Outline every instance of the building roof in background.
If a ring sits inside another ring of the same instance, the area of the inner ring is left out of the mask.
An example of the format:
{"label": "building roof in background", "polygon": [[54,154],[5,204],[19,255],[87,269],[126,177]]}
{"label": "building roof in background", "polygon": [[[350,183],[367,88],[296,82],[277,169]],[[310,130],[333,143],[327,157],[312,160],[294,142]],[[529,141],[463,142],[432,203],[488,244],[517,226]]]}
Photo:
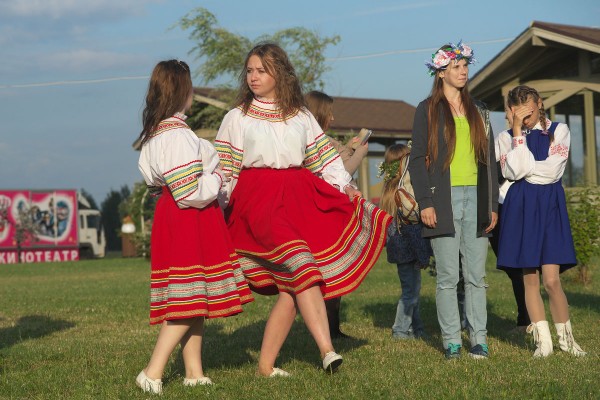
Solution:
{"label": "building roof in background", "polygon": [[411,136],[413,120],[416,109],[415,107],[403,101],[399,100],[368,99],[362,98],[337,97],[333,97],[334,101],[333,105],[334,119],[331,124],[330,129],[334,131],[357,131],[363,128],[372,129],[374,137],[407,137]]}
{"label": "building roof in background", "polygon": [[579,74],[577,63],[579,52],[586,51],[591,53],[600,54],[600,28],[585,27],[534,21],[529,26],[471,78],[469,85],[469,90],[473,96],[485,102],[491,110],[503,111],[503,104],[502,87],[518,79],[519,82],[560,77],[564,79],[577,79]]}

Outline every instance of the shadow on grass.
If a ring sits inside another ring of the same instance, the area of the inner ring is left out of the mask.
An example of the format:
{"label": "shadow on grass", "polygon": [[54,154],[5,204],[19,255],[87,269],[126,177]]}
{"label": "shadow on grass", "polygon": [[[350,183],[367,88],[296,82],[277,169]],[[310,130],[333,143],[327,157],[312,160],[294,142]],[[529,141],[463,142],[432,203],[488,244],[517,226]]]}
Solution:
{"label": "shadow on grass", "polygon": [[564,290],[570,307],[574,307],[584,309],[589,309],[594,312],[600,313],[600,296],[596,294],[584,293]]}
{"label": "shadow on grass", "polygon": [[[489,337],[493,337],[518,347],[527,348],[525,335],[514,331],[515,325],[515,321],[507,318],[494,312],[493,304],[488,301],[487,328]],[[439,324],[437,320],[437,311],[434,297],[420,297],[420,312],[428,338],[424,341],[433,348],[442,352],[441,339]],[[374,326],[380,328],[388,328],[391,336],[391,328],[394,323],[396,312],[397,302],[379,302],[364,306],[364,311],[372,318]],[[463,343],[468,346],[468,335],[463,329]]]}
{"label": "shadow on grass", "polygon": [[[237,329],[232,332],[224,332],[224,326],[218,322],[212,323],[212,321],[205,325],[205,334],[203,339],[202,362],[205,369],[220,369],[237,368],[244,365],[250,364],[257,367],[258,361],[266,320],[261,320]],[[320,368],[321,362],[319,351],[317,346],[301,318],[297,318],[294,323],[276,361],[276,366],[280,367],[293,360],[314,364],[316,368]],[[367,340],[352,338],[347,339],[334,339],[333,343],[337,351],[342,353],[366,344]],[[181,351],[179,351],[174,372],[183,375],[185,370]],[[165,377],[164,382],[168,382],[171,377]]]}
{"label": "shadow on grass", "polygon": [[30,339],[35,339],[52,334],[52,333],[72,328],[75,324],[66,320],[54,319],[47,316],[37,315],[20,317],[14,327],[0,328],[0,350],[6,348],[10,347],[17,343]]}

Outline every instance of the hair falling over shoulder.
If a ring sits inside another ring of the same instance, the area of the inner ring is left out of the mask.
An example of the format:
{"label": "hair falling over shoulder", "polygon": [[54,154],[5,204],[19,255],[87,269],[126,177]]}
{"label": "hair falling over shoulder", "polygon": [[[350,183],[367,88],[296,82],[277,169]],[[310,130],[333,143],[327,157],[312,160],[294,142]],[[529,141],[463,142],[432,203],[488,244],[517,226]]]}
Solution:
{"label": "hair falling over shoulder", "polygon": [[249,59],[254,55],[259,57],[267,73],[275,79],[276,84],[275,89],[277,106],[281,111],[284,116],[292,114],[305,107],[305,103],[300,83],[294,68],[289,59],[286,52],[277,44],[269,42],[263,42],[258,44],[250,51],[245,59],[243,68],[239,76],[239,88],[236,103],[237,106],[242,106],[243,113],[247,113],[254,96],[247,82],[247,75],[246,71]]}
{"label": "hair falling over shoulder", "polygon": [[[396,166],[395,174],[393,171],[385,176],[383,176],[384,181],[380,200],[379,207],[390,215],[395,216],[397,212],[397,206],[394,199],[395,192],[398,187],[401,174],[398,172],[400,172]],[[394,163],[398,166],[399,165],[399,161],[402,157],[410,152],[410,148],[403,144],[394,144],[386,149],[384,154],[383,169],[388,170],[392,167]]]}
{"label": "hair falling over shoulder", "polygon": [[189,66],[184,61],[174,60],[160,61],[154,68],[150,78],[146,99],[146,103],[142,117],[143,128],[140,137],[142,140],[142,144],[147,141],[151,132],[156,129],[160,121],[170,117],[184,109],[189,96],[193,88]]}
{"label": "hair falling over shoulder", "polygon": [[[430,96],[428,99],[428,113],[427,117],[428,125],[428,154],[431,161],[430,168],[433,168],[439,152],[438,139],[438,133],[440,118],[442,114],[444,122],[444,131],[443,135],[448,151],[443,166],[444,171],[449,168],[453,158],[456,144],[456,128],[450,105],[444,94],[443,87],[443,81],[438,71],[434,76],[433,84]],[[487,164],[488,142],[483,120],[475,105],[473,100],[469,93],[467,85],[461,89],[461,99],[467,120],[469,124],[471,141],[473,146],[476,159],[479,163]]]}
{"label": "hair falling over shoulder", "polygon": [[305,95],[305,99],[308,110],[311,112],[323,130],[326,131],[329,127],[333,109],[333,98],[322,92],[318,91],[310,91]]}
{"label": "hair falling over shoulder", "polygon": [[[521,105],[528,102],[530,98],[537,105],[541,98],[539,92],[535,89],[531,87],[524,85],[520,85],[510,90],[507,96],[507,105],[506,103],[508,109],[515,106]],[[547,119],[546,115],[545,108],[542,101],[539,111],[539,122],[541,126],[543,131],[547,131],[546,120]],[[549,132],[551,144],[554,139],[554,135]]]}

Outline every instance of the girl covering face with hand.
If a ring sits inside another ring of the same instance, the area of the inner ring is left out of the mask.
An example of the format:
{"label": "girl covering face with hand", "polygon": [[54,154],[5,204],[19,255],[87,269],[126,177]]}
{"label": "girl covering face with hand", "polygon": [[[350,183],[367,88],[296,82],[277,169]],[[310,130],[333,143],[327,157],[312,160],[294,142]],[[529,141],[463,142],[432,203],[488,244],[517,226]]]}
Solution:
{"label": "girl covering face with hand", "polygon": [[573,338],[567,299],[561,285],[559,274],[576,265],[576,257],[567,212],[565,195],[561,180],[568,158],[570,142],[570,130],[566,124],[551,121],[547,119],[541,97],[535,89],[527,86],[517,86],[509,92],[507,102],[512,128],[499,134],[497,139],[503,176],[513,182],[506,194],[502,208],[497,265],[503,269],[522,269],[525,291],[525,301],[531,322],[528,331],[533,333],[536,346],[534,357],[547,357],[553,352],[552,339],[540,292],[540,270],[545,290],[549,296],[551,313],[559,340],[560,349],[577,356],[587,355]]}

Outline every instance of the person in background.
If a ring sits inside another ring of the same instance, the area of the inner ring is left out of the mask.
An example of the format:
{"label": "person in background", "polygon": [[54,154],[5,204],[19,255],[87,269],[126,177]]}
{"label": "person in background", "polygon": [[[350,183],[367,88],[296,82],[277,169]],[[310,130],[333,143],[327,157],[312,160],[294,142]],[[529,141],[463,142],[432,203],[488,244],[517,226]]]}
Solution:
{"label": "person in background", "polygon": [[[421,270],[428,267],[430,263],[430,257],[433,255],[429,238],[423,238],[421,234],[422,226],[421,222],[414,224],[404,224],[396,217],[388,229],[386,249],[388,262],[396,264],[401,286],[401,296],[398,302],[395,319],[392,329],[392,336],[397,339],[404,339],[423,338],[427,337],[420,315],[419,303],[421,284]],[[400,169],[400,159],[410,153],[410,148],[403,144],[394,144],[386,149],[383,162],[380,167],[379,176],[383,178],[383,188],[379,207],[395,217],[399,211],[394,199],[402,173]]]}
{"label": "person in background", "polygon": [[570,319],[568,303],[560,281],[560,273],[576,265],[576,257],[561,179],[567,163],[570,143],[570,131],[567,124],[549,121],[546,117],[543,102],[538,92],[533,88],[522,85],[512,89],[507,95],[507,105],[512,118],[512,129],[502,132],[497,139],[503,176],[512,182],[504,200],[501,217],[497,264],[499,268],[509,268],[522,270],[525,289],[525,300],[531,323],[528,329],[533,335],[536,346],[534,357],[546,357],[553,353],[553,343],[540,291],[540,270],[545,290],[549,297],[551,315],[558,335],[560,349],[577,356],[587,355],[574,340]]}
{"label": "person in background", "polygon": [[[304,96],[307,104],[308,109],[313,115],[325,134],[328,131],[330,124],[334,119],[333,110],[333,98],[322,92],[318,91],[311,91]],[[344,165],[345,170],[352,176],[355,174],[361,162],[368,152],[368,143],[360,144],[354,149],[351,143],[355,143],[360,139],[353,137],[348,144],[344,145],[339,141],[330,136],[326,136],[339,154]],[[330,333],[332,338],[349,338],[349,336],[343,333],[340,329],[340,317],[341,297],[337,297],[325,301]]]}
{"label": "person in background", "polygon": [[460,317],[457,300],[457,286],[459,279],[459,258],[462,262],[465,291],[465,309],[471,348],[468,355],[477,359],[488,358],[485,267],[488,247],[488,237],[497,222],[498,198],[498,184],[495,158],[493,134],[489,120],[489,113],[481,103],[471,97],[467,87],[469,67],[474,61],[473,50],[467,45],[459,41],[458,45],[446,44],[433,54],[431,61],[426,63],[433,82],[430,96],[419,104],[415,113],[409,169],[414,190],[420,209],[424,237],[430,237],[436,261],[437,278],[436,291],[437,312],[446,359],[459,358],[462,345]]}
{"label": "person in background", "polygon": [[150,323],[162,326],[149,362],[136,378],[136,383],[144,392],[162,394],[162,375],[171,354],[179,342],[181,346],[185,370],[184,386],[213,384],[204,374],[201,359],[201,350],[205,318],[227,317],[242,312],[242,304],[254,300],[242,273],[226,227],[222,212],[217,201],[219,191],[227,178],[220,168],[217,153],[208,141],[198,138],[185,122],[185,111],[191,107],[193,96],[192,82],[188,65],[180,60],[160,61],[155,67],[150,78],[143,118],[143,129],[140,135],[142,146],[139,159],[139,169],[147,185],[160,195],[156,205],[151,234]]}
{"label": "person in background", "polygon": [[295,70],[284,50],[274,43],[260,43],[248,53],[240,74],[240,85],[235,108],[225,115],[214,142],[226,172],[232,172],[232,179],[226,186],[221,202],[225,207],[226,220],[245,275],[253,290],[261,294],[278,296],[266,323],[258,364],[258,374],[269,377],[288,376],[288,372],[275,367],[275,361],[299,310],[307,327],[317,344],[325,371],[334,372],[343,362],[342,356],[335,352],[330,335],[324,299],[339,297],[356,289],[377,260],[385,242],[385,233],[391,217],[363,199],[351,180],[339,156],[306,106]]}
{"label": "person in background", "polygon": [[[527,328],[531,322],[527,311],[525,299],[525,291],[522,268],[511,268],[497,267],[505,272],[511,281],[514,296],[517,307],[517,313],[516,326],[512,332],[518,332],[525,333]],[[498,146],[498,142],[496,139],[495,147],[499,184],[499,194],[498,223],[492,232],[493,236],[489,237],[489,242],[496,257],[498,257],[498,244],[499,240],[502,205],[507,192],[512,182],[503,177],[500,162],[500,151]],[[505,113],[509,126],[513,125],[512,117],[512,113],[507,106]],[[503,131],[497,136],[504,135],[506,131]]]}

